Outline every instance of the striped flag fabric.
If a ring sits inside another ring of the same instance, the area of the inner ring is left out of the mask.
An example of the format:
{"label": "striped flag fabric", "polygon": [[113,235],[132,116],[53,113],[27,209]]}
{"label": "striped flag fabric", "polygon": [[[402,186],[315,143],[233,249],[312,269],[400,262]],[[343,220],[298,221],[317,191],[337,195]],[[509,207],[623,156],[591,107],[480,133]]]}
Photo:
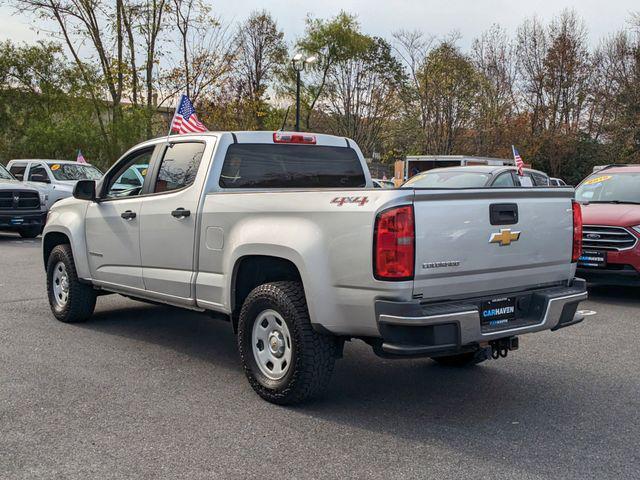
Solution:
{"label": "striped flag fabric", "polygon": [[195,112],[195,108],[190,100],[186,95],[182,95],[180,101],[173,118],[170,130],[181,134],[186,133],[195,133],[206,132],[208,130],[199,120]]}
{"label": "striped flag fabric", "polygon": [[76,162],[79,163],[85,164],[87,163],[80,149],[78,151]]}
{"label": "striped flag fabric", "polygon": [[516,168],[517,167],[518,171],[518,175],[522,176],[523,174],[524,163],[516,148],[512,144],[513,155],[515,163]]}

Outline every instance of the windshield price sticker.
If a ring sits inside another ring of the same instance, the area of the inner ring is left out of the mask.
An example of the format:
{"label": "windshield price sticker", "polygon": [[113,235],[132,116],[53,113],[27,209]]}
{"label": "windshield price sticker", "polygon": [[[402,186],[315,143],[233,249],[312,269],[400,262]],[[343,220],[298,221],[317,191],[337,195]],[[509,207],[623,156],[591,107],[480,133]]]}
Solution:
{"label": "windshield price sticker", "polygon": [[58,170],[59,168],[60,170],[60,166],[59,164],[55,164],[51,166],[51,170],[54,171]]}
{"label": "windshield price sticker", "polygon": [[612,176],[610,175],[603,175],[605,176],[600,176],[589,180],[584,183],[586,185],[591,185],[603,182],[612,178]]}

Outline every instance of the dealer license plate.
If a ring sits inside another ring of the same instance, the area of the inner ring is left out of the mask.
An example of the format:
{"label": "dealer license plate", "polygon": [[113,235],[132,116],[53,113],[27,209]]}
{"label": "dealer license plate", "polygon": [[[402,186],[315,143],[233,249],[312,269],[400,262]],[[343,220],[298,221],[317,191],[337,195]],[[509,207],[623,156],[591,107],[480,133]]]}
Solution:
{"label": "dealer license plate", "polygon": [[503,297],[484,302],[481,303],[480,315],[481,319],[481,324],[483,327],[494,328],[498,328],[504,326],[508,326],[509,322],[515,319],[516,309],[516,297]]}
{"label": "dealer license plate", "polygon": [[24,223],[24,219],[19,217],[15,217],[10,219],[10,224],[13,225],[20,225]]}
{"label": "dealer license plate", "polygon": [[597,268],[605,268],[607,265],[607,252],[605,251],[588,249],[583,251],[578,261],[578,266],[582,267]]}

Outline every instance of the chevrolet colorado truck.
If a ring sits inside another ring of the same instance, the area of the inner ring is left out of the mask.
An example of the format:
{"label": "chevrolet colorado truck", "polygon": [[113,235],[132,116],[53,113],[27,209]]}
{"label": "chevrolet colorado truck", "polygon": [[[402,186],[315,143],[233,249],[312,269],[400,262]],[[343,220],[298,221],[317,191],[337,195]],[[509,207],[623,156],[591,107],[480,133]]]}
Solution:
{"label": "chevrolet colorado truck", "polygon": [[0,163],[0,231],[18,232],[22,238],[35,238],[40,234],[43,228],[46,214],[46,194],[39,190],[37,186],[19,181],[10,174],[4,166]]}
{"label": "chevrolet colorado truck", "polygon": [[[212,313],[229,321],[236,334],[241,363],[252,387],[263,399],[280,404],[298,403],[319,393],[326,385],[346,340],[359,339],[369,344],[378,355],[397,358],[429,357],[447,366],[462,366],[504,356],[518,347],[518,335],[570,326],[582,320],[576,307],[587,298],[585,282],[574,277],[582,237],[580,207],[573,200],[573,188],[428,188],[375,189],[359,147],[351,139],[319,134],[276,132],[210,132],[150,140],[129,150],[99,181],[79,181],[72,197],[56,203],[50,211],[42,244],[49,302],[55,317],[64,322],[83,322],[92,315],[98,294],[118,293],[134,299]],[[113,188],[124,171],[145,164],[144,182],[127,189]]]}

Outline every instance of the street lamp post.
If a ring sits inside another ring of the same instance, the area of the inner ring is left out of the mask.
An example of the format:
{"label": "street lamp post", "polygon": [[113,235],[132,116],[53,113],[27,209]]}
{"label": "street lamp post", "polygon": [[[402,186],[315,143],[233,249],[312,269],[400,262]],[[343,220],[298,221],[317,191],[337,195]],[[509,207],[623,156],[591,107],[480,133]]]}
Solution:
{"label": "street lamp post", "polygon": [[312,63],[316,61],[316,56],[310,56],[304,59],[302,54],[298,53],[291,59],[292,66],[296,73],[296,112],[295,131],[300,131],[300,100],[301,78],[301,73],[305,68],[305,66]]}

